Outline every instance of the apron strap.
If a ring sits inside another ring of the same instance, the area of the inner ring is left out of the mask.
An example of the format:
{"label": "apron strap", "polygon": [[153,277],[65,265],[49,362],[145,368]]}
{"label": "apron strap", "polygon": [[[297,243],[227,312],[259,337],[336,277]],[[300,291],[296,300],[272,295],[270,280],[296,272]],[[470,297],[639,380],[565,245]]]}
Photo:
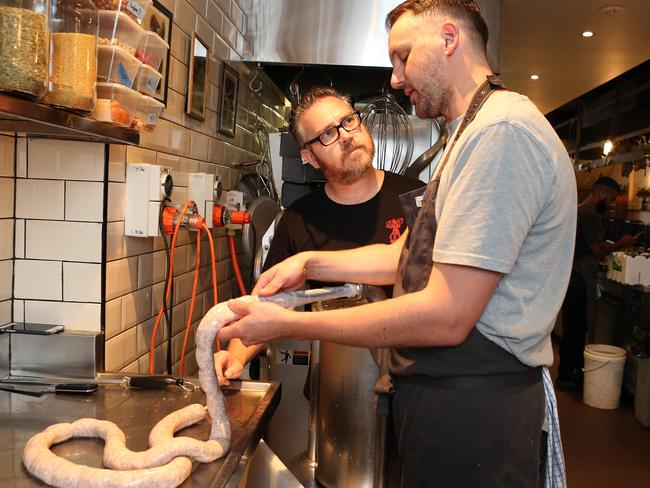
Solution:
{"label": "apron strap", "polygon": [[454,146],[467,126],[472,122],[480,109],[494,91],[506,89],[497,75],[492,74],[487,76],[486,80],[475,92],[459,128],[455,133],[454,137],[450,145],[445,151],[445,155],[442,164],[439,165],[439,170],[436,170],[436,179],[439,179],[448,161]]}

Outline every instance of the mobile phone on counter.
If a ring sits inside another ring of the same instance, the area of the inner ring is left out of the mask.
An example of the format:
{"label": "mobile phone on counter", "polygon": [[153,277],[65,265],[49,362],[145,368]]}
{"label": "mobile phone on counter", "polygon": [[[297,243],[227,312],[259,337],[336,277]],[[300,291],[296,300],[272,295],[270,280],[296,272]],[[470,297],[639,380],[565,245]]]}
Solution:
{"label": "mobile phone on counter", "polygon": [[23,334],[44,335],[50,335],[59,333],[64,331],[64,325],[39,324],[20,322],[14,322],[1,326],[0,327],[0,332]]}

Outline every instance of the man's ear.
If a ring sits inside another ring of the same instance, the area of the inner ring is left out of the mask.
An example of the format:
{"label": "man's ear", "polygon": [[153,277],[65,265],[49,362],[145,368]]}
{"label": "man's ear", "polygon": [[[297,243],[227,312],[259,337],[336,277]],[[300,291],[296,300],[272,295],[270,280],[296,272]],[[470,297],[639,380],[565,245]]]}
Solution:
{"label": "man's ear", "polygon": [[443,40],[445,45],[444,52],[445,55],[449,56],[454,53],[454,52],[458,46],[459,34],[459,29],[457,25],[453,22],[448,21],[444,23],[441,27],[441,36]]}
{"label": "man's ear", "polygon": [[312,152],[306,149],[301,149],[300,154],[301,159],[304,165],[305,163],[309,164],[316,169],[320,169],[320,167],[314,156]]}

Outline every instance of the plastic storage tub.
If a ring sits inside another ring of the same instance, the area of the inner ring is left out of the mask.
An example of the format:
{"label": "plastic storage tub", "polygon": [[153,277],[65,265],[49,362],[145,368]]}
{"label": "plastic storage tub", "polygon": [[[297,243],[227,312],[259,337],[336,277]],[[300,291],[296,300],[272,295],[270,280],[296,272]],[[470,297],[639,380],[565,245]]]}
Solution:
{"label": "plastic storage tub", "polygon": [[146,36],[146,32],[141,28],[139,24],[121,12],[117,11],[103,10],[98,11],[99,37],[98,44],[103,45],[116,45],[126,50],[131,54],[135,54],[138,48],[142,43]]}
{"label": "plastic storage tub", "polygon": [[136,56],[139,59],[144,63],[154,68],[154,70],[158,71],[164,56],[166,56],[169,46],[159,35],[151,31],[147,31],[143,37],[137,51]]}
{"label": "plastic storage tub", "polygon": [[118,83],[97,83],[97,102],[94,110],[91,115],[93,119],[115,125],[126,127],[130,127],[137,112],[139,102],[142,96],[137,92]]}
{"label": "plastic storage tub", "polygon": [[94,2],[97,8],[101,10],[109,10],[120,11],[127,15],[139,23],[141,23],[149,6],[152,4],[152,0],[95,0]]}
{"label": "plastic storage tub", "polygon": [[164,104],[149,96],[144,95],[140,95],[140,97],[133,122],[133,126],[140,131],[152,131],[155,127],[164,106]]}
{"label": "plastic storage tub", "polygon": [[131,89],[138,70],[141,65],[139,60],[118,46],[98,46],[98,57],[97,80],[103,82],[119,83]]}
{"label": "plastic storage tub", "polygon": [[136,75],[132,88],[145,95],[152,96],[154,95],[163,75],[150,66],[143,64],[140,67]]}

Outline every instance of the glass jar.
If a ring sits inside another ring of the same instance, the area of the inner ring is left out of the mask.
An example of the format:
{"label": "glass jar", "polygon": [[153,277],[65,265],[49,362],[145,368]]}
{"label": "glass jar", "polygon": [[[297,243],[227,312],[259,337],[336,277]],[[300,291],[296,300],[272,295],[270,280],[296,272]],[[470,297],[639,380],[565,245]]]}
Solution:
{"label": "glass jar", "polygon": [[29,95],[40,99],[45,94],[47,79],[47,53],[49,0],[0,0],[0,91],[14,92]]}
{"label": "glass jar", "polygon": [[49,69],[48,86],[44,101],[52,105],[89,113],[93,110],[96,100],[97,56],[98,12],[92,0],[51,0]]}

